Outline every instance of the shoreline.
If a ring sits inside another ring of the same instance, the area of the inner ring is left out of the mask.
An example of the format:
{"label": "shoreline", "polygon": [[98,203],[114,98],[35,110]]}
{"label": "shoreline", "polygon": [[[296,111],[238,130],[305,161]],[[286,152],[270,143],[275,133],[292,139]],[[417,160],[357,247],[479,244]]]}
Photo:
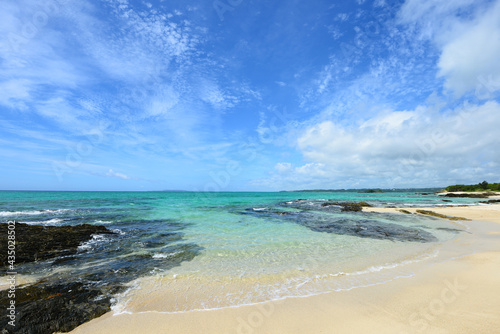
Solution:
{"label": "shoreline", "polygon": [[[111,312],[82,325],[70,332],[75,334],[98,333],[272,333],[328,333],[333,330],[340,333],[360,333],[373,332],[396,333],[476,333],[491,332],[500,327],[500,301],[497,297],[500,293],[500,284],[496,283],[500,275],[500,204],[493,205],[417,208],[430,210],[444,215],[463,217],[472,220],[461,222],[470,227],[468,235],[460,236],[442,250],[449,253],[449,260],[423,268],[410,277],[396,279],[382,284],[304,297],[294,297],[252,305],[172,314],[150,312],[116,315]],[[364,211],[403,214],[396,208],[364,208]],[[464,256],[454,257],[469,249]],[[403,208],[409,212],[417,209]]]}

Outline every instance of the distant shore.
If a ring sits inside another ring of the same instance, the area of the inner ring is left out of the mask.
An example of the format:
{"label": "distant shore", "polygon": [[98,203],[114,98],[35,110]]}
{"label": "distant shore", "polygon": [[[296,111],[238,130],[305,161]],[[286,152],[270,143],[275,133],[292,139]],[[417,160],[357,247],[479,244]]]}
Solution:
{"label": "distant shore", "polygon": [[[98,333],[230,333],[331,333],[364,333],[368,332],[399,333],[492,333],[500,328],[500,299],[500,285],[498,281],[500,274],[500,204],[485,205],[419,208],[436,212],[442,215],[460,217],[470,220],[457,223],[468,228],[467,232],[455,240],[446,244],[440,252],[447,260],[416,270],[413,276],[394,280],[384,284],[302,298],[290,298],[277,302],[270,302],[254,305],[206,311],[195,311],[176,313],[158,313],[152,312],[116,315],[112,312],[87,323],[70,332],[75,334]],[[403,215],[400,208],[370,208],[362,209],[365,211]],[[417,209],[403,208],[413,214]]]}

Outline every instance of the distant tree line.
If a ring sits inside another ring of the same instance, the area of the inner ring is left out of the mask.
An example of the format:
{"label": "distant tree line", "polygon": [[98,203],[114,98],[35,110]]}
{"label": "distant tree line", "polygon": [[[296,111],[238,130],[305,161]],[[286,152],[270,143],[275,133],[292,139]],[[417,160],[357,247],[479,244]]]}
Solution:
{"label": "distant tree line", "polygon": [[457,192],[462,191],[466,192],[481,191],[500,191],[500,183],[489,183],[485,181],[482,182],[474,185],[455,185],[449,186],[445,189],[450,192]]}

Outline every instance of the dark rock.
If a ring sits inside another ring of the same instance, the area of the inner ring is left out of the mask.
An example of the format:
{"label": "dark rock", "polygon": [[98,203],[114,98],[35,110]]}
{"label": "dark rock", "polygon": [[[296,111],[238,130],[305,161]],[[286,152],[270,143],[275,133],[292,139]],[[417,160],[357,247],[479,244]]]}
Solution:
{"label": "dark rock", "polygon": [[[301,209],[302,211],[287,212],[284,216],[281,211],[271,209],[267,211],[254,211],[251,213],[258,217],[275,218],[281,220],[294,222],[316,232],[330,233],[342,235],[349,235],[364,238],[382,239],[396,241],[425,242],[434,242],[438,240],[430,233],[419,228],[413,228],[391,223],[388,223],[371,219],[351,219],[345,216],[325,215],[325,212],[331,213],[333,208],[336,212],[344,211],[345,207],[361,211],[362,207],[360,203],[338,202],[326,202],[314,200],[308,200],[307,203],[294,201],[282,203],[280,205]],[[240,211],[241,214],[248,214],[250,211]],[[359,215],[365,215],[370,216],[365,213],[360,212]],[[338,208],[340,205],[342,209]]]}
{"label": "dark rock", "polygon": [[326,202],[321,204],[322,207],[333,206],[343,206],[340,203],[336,202]]}
{"label": "dark rock", "polygon": [[342,211],[352,211],[357,212],[362,211],[362,206],[357,203],[343,203],[342,206],[343,206]]}
{"label": "dark rock", "polygon": [[495,199],[493,200],[489,200],[481,203],[493,204],[498,203],[500,203],[500,199]]}
{"label": "dark rock", "polygon": [[343,218],[337,219],[317,220],[314,219],[308,220],[300,219],[299,223],[314,231],[355,236],[364,238],[381,239],[396,241],[427,242],[433,242],[438,240],[431,234],[421,229],[405,227],[397,224],[378,222],[380,221],[366,219],[361,221],[357,220],[352,220]]}
{"label": "dark rock", "polygon": [[444,195],[441,196],[460,198],[488,198],[489,196],[490,195],[479,193],[459,193],[461,194],[455,193],[448,193]]}
{"label": "dark rock", "polygon": [[361,202],[357,203],[353,202],[326,202],[321,204],[322,207],[335,206],[337,206],[342,207],[342,211],[352,211],[356,212],[361,211],[363,207],[371,207],[371,205],[365,202]]}
{"label": "dark rock", "polygon": [[[110,310],[111,300],[111,295],[123,289],[119,287],[100,288],[81,282],[63,282],[52,284],[47,281],[16,289],[16,327],[10,330],[9,333],[26,333],[49,334],[56,332],[68,332],[87,321],[102,315]],[[8,305],[9,301],[7,291],[1,291],[0,296],[0,305]],[[3,316],[0,322],[5,328],[11,327],[5,323],[7,318]]]}
{"label": "dark rock", "polygon": [[439,218],[447,219],[452,220],[470,220],[462,217],[448,216],[437,213],[433,211],[417,209],[416,212],[422,214],[431,216]]}
{"label": "dark rock", "polygon": [[[56,257],[62,257],[75,254],[80,244],[91,239],[92,235],[101,234],[115,234],[103,226],[86,225],[86,224],[71,226],[44,226],[15,223],[16,259],[16,264],[45,260]],[[0,238],[0,266],[5,266],[7,263],[7,223],[0,223],[0,231],[1,229]]]}
{"label": "dark rock", "polygon": [[[127,283],[141,276],[147,275],[155,268],[170,269],[194,258],[202,248],[192,243],[178,244],[182,237],[180,232],[185,224],[160,220],[162,221],[149,221],[145,224],[140,221],[127,221],[127,226],[155,226],[155,223],[161,223],[168,232],[159,233],[152,227],[151,230],[129,229],[126,235],[115,234],[102,226],[81,225],[77,226],[48,227],[20,224],[16,224],[16,256],[18,251],[26,252],[22,257],[26,262],[22,264],[16,261],[16,270],[25,273],[37,273],[43,268],[48,269],[60,264],[66,266],[64,271],[53,271],[37,283],[16,287],[16,327],[12,330],[7,323],[9,318],[0,316],[0,327],[9,329],[9,333],[26,333],[49,334],[56,332],[67,332],[88,321],[110,311],[114,294],[124,291]],[[77,251],[77,246],[91,238],[95,234],[108,234],[113,236],[105,242],[99,243],[84,251]],[[133,246],[141,243],[145,249],[154,248],[152,252],[137,253],[131,252]],[[9,305],[8,290],[0,291],[0,305]],[[30,263],[36,258],[28,252],[35,252],[38,246],[37,260],[58,256],[52,261]],[[157,252],[171,255],[163,258],[154,258],[152,253]],[[90,261],[94,263],[90,266],[82,265]]]}
{"label": "dark rock", "polygon": [[441,227],[435,229],[439,230],[455,233],[457,234],[461,232],[465,232],[463,230],[451,228]]}
{"label": "dark rock", "polygon": [[397,211],[407,214],[412,214],[410,211],[402,209],[400,209]]}

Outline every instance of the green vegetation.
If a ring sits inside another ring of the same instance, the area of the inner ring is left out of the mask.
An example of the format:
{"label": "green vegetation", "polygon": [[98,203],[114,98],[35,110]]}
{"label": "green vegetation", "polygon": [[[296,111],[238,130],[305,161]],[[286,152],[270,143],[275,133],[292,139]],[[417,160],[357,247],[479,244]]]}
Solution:
{"label": "green vegetation", "polygon": [[446,191],[451,192],[473,192],[494,191],[500,191],[500,183],[491,183],[491,184],[485,181],[475,185],[456,185],[450,186],[446,188]]}

